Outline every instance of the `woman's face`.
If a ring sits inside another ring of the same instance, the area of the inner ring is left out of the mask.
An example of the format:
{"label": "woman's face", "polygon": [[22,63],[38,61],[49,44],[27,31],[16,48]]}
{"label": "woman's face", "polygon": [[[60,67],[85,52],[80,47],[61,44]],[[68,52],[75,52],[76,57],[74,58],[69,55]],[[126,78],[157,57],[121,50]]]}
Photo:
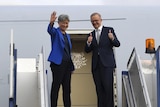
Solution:
{"label": "woman's face", "polygon": [[65,20],[61,22],[58,22],[60,28],[62,32],[65,32],[69,25],[69,21],[67,20]]}

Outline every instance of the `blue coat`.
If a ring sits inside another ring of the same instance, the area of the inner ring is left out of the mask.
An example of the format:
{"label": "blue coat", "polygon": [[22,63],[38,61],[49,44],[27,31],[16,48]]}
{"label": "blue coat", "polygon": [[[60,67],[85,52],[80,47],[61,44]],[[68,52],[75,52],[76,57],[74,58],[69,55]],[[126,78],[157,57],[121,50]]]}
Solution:
{"label": "blue coat", "polygon": [[[48,61],[52,62],[58,65],[59,65],[61,64],[64,52],[65,45],[65,41],[62,33],[61,32],[59,26],[58,28],[52,27],[51,27],[49,23],[48,28],[48,30],[47,30],[50,35],[51,39],[51,51],[48,58]],[[70,37],[68,34],[66,34],[67,36],[70,48],[70,51],[72,47]]]}

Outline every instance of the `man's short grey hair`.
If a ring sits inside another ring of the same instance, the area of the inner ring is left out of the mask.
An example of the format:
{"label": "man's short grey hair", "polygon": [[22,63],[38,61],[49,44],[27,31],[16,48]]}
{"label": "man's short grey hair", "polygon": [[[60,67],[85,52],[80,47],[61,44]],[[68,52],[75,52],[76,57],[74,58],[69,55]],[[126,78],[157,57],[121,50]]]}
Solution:
{"label": "man's short grey hair", "polygon": [[60,16],[59,14],[58,21],[58,22],[62,22],[66,20],[69,21],[70,21],[69,16],[65,14],[61,14]]}
{"label": "man's short grey hair", "polygon": [[95,12],[91,14],[90,17],[91,19],[92,17],[93,16],[98,15],[101,19],[101,14],[97,12]]}

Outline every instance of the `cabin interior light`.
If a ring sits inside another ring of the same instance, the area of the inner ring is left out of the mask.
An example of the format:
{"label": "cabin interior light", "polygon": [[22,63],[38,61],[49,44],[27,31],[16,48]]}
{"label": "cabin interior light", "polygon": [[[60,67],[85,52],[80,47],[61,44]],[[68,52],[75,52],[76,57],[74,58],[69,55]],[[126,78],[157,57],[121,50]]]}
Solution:
{"label": "cabin interior light", "polygon": [[146,40],[146,49],[145,53],[155,53],[155,42],[153,38],[149,38],[147,39]]}

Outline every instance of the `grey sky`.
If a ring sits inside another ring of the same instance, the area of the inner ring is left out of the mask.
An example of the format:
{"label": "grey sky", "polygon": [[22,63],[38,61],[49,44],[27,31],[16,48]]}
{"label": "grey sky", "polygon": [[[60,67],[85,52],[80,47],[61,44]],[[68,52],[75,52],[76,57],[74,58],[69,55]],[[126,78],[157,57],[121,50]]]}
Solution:
{"label": "grey sky", "polygon": [[154,6],[156,5],[156,6],[160,5],[160,1],[158,0],[66,0],[68,1],[64,0],[1,0],[0,3],[0,5],[112,5],[117,6],[121,5],[122,7],[122,5],[127,6],[137,6],[135,5],[142,6],[146,6],[150,5]]}

